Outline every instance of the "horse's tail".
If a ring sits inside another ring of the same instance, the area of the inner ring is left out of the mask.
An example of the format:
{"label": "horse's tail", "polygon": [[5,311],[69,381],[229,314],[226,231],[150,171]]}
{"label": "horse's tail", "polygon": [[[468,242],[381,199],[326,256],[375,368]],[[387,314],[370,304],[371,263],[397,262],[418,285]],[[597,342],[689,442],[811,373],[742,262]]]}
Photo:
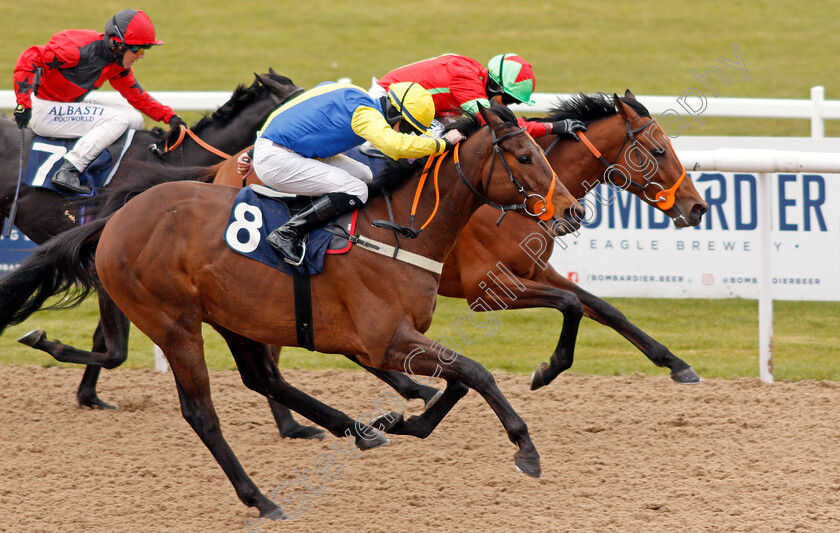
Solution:
{"label": "horse's tail", "polygon": [[41,309],[45,301],[52,296],[76,289],[46,309],[62,309],[76,307],[97,287],[98,279],[95,272],[94,259],[96,249],[103,229],[109,219],[108,218],[96,220],[86,225],[59,234],[36,249],[21,266],[0,281],[0,335],[8,326],[21,323],[37,310]]}
{"label": "horse's tail", "polygon": [[86,202],[93,203],[93,213],[96,218],[109,216],[126,204],[129,200],[156,185],[168,182],[179,181],[189,181],[212,182],[216,175],[219,165],[208,167],[194,167],[174,168],[138,162],[123,163],[130,168],[124,168],[122,172],[129,172],[132,177],[126,184],[108,186],[99,194]]}

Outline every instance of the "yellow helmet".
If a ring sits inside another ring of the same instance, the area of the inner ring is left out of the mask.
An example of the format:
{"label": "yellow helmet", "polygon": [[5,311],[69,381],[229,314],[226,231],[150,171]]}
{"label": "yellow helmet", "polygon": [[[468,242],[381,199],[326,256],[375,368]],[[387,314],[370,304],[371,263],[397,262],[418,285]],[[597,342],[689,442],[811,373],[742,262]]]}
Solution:
{"label": "yellow helmet", "polygon": [[433,99],[430,93],[419,84],[412,82],[400,82],[389,85],[388,96],[391,103],[401,116],[417,130],[426,133],[434,118],[435,110]]}

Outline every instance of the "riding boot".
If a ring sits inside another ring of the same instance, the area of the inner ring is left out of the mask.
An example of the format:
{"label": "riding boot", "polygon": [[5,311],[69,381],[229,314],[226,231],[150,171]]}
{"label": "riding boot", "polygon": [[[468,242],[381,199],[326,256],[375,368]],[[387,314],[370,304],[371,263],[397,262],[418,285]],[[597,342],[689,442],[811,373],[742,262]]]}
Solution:
{"label": "riding boot", "polygon": [[318,198],[282,225],[271,232],[267,239],[272,248],[284,257],[286,262],[296,266],[302,264],[305,253],[305,246],[301,251],[299,244],[302,238],[312,230],[341,215],[359,209],[363,203],[357,196],[344,193],[329,193]]}
{"label": "riding boot", "polygon": [[80,194],[91,194],[91,188],[82,181],[82,172],[73,165],[70,161],[64,160],[62,165],[53,177],[51,182],[55,187],[64,191]]}

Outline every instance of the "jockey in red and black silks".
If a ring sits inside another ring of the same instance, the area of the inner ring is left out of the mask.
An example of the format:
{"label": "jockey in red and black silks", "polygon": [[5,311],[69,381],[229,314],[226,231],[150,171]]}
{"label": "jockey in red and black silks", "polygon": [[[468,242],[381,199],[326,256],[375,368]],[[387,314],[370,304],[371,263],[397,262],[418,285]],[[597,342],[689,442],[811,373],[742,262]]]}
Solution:
{"label": "jockey in red and black silks", "polygon": [[[384,94],[392,83],[412,81],[418,83],[432,94],[435,106],[435,116],[445,120],[465,112],[478,116],[478,104],[489,108],[491,99],[506,105],[517,103],[533,104],[531,96],[535,88],[535,79],[531,65],[517,54],[509,53],[496,56],[490,60],[487,67],[469,57],[453,54],[447,54],[417,62],[395,69],[379,80],[375,80],[370,91],[372,95]],[[532,137],[538,137],[551,133],[568,133],[576,129],[585,129],[578,121],[540,122],[531,122],[519,119],[520,123]]]}
{"label": "jockey in red and black silks", "polygon": [[[169,107],[152,98],[135,79],[132,68],[133,63],[142,58],[148,49],[164,42],[156,38],[153,23],[143,11],[123,10],[107,21],[105,33],[81,29],[63,31],[55,34],[46,45],[30,47],[19,56],[14,73],[14,86],[17,104],[15,118],[19,126],[24,127],[29,124],[37,135],[61,138],[80,138],[72,150],[64,156],[64,162],[53,181],[57,187],[73,192],[87,193],[91,190],[81,180],[81,174],[92,160],[127,130],[144,128],[140,111],[156,121],[168,123],[173,130],[179,130],[184,121]],[[129,102],[109,103],[91,92],[103,85],[107,81]]]}

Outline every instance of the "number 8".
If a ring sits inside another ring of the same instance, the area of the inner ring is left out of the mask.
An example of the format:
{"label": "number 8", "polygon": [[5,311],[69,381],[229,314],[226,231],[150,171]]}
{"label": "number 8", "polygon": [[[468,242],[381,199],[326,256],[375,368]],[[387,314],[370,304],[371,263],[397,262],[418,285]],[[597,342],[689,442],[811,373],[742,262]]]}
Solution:
{"label": "number 8", "polygon": [[[261,236],[259,230],[263,225],[262,213],[257,207],[244,203],[239,203],[234,210],[234,222],[230,224],[225,235],[225,239],[232,248],[238,252],[246,254],[252,252],[258,248]],[[240,230],[245,230],[248,234],[248,240],[244,243],[239,238]],[[254,220],[248,220],[247,213],[252,216]]]}

